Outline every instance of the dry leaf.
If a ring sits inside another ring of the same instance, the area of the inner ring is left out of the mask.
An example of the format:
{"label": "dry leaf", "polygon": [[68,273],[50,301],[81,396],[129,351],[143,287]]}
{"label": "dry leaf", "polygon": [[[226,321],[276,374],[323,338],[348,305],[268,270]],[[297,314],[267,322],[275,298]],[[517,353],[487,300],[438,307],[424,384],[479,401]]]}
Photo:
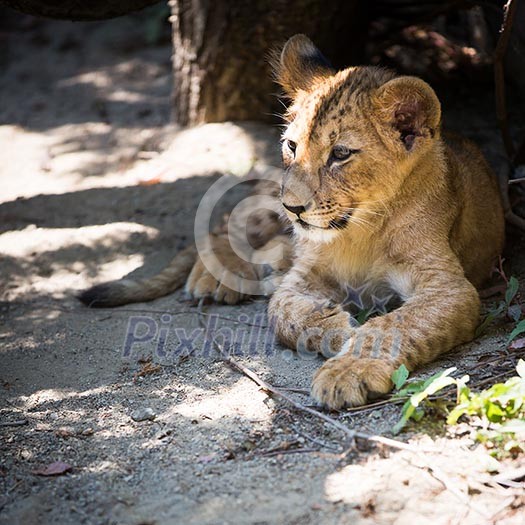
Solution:
{"label": "dry leaf", "polygon": [[514,350],[523,349],[525,348],[525,338],[521,338],[515,340],[511,343],[509,348]]}
{"label": "dry leaf", "polygon": [[34,474],[42,476],[55,476],[64,474],[72,469],[72,466],[64,462],[60,461],[56,461],[48,465],[37,470],[33,471]]}
{"label": "dry leaf", "polygon": [[141,186],[146,186],[155,185],[161,182],[161,178],[158,176],[150,178],[139,180],[138,185]]}

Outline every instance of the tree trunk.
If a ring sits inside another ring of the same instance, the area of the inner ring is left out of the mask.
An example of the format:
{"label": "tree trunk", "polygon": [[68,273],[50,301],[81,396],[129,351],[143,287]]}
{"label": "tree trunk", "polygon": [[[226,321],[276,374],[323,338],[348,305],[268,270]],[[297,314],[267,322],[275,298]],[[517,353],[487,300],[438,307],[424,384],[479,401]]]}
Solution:
{"label": "tree trunk", "polygon": [[268,54],[295,33],[304,33],[311,37],[336,67],[347,65],[356,60],[361,54],[366,33],[366,3],[355,0],[240,0],[223,1],[203,0],[171,0],[173,37],[174,89],[174,116],[177,123],[184,125],[231,120],[270,120],[274,112],[280,111],[275,93],[279,90],[272,80],[268,62]]}
{"label": "tree trunk", "polygon": [[12,9],[27,14],[51,18],[73,20],[88,20],[88,21],[112,18],[132,12],[157,3],[160,0],[90,0],[86,1],[58,0],[0,0],[0,5],[4,5]]}

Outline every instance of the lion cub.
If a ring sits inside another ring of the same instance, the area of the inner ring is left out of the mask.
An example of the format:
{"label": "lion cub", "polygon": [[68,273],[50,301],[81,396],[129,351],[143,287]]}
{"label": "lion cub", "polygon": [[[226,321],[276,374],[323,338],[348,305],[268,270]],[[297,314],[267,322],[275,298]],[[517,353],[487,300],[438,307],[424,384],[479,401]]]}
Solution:
{"label": "lion cub", "polygon": [[[364,404],[370,396],[391,390],[391,373],[403,363],[411,370],[472,339],[479,320],[480,301],[476,289],[488,276],[504,242],[504,218],[496,181],[477,147],[461,137],[442,137],[440,127],[440,104],[430,85],[415,77],[396,77],[392,72],[374,67],[352,67],[336,73],[309,39],[298,34],[288,41],[275,64],[276,76],[291,102],[286,116],[288,123],[282,142],[284,169],[280,196],[283,210],[293,227],[293,257],[289,254],[279,267],[281,271],[290,267],[268,304],[279,340],[293,349],[321,352],[329,358],[313,378],[312,393],[316,400],[331,408]],[[158,276],[143,282],[124,281],[92,288],[80,297],[86,303],[103,306],[150,299],[163,295],[180,285],[196,259],[192,248],[175,258],[173,264]],[[214,277],[201,253],[187,281],[186,290],[197,298],[208,295],[231,304],[249,295]],[[364,309],[393,294],[402,305],[359,326],[346,307],[349,299]],[[230,248],[226,235],[213,235],[212,248],[241,273],[260,277],[257,261],[240,261]],[[277,220],[268,216],[269,227],[259,234],[259,242],[287,242]]]}
{"label": "lion cub", "polygon": [[[335,73],[309,39],[299,34],[286,43],[276,67],[277,78],[291,100],[283,145],[285,171],[280,198],[296,233],[296,253],[293,266],[270,301],[269,312],[276,322],[279,338],[287,345],[313,348],[331,356],[313,378],[312,395],[320,402],[332,408],[364,404],[371,394],[389,392],[392,372],[403,363],[411,370],[472,339],[479,320],[480,302],[475,288],[487,278],[504,242],[504,218],[496,181],[477,147],[460,137],[442,137],[440,127],[440,103],[430,86],[416,77],[396,77],[392,72],[372,67],[354,67]],[[363,326],[355,326],[348,312],[332,298],[342,297],[345,288],[373,297],[391,290],[403,303],[397,310],[369,319]],[[320,308],[323,298],[332,299]]]}

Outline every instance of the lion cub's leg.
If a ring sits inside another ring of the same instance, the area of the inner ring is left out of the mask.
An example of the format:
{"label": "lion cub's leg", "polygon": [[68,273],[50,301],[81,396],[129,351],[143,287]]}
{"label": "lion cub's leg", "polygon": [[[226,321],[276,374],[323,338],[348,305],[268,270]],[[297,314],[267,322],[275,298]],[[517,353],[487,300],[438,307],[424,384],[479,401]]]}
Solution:
{"label": "lion cub's leg", "polygon": [[292,261],[292,242],[289,236],[283,235],[277,235],[253,252],[245,254],[238,254],[232,247],[230,237],[225,234],[216,234],[210,236],[209,250],[201,251],[186,283],[186,291],[194,298],[210,297],[216,301],[228,304],[234,304],[256,295],[271,295],[279,284],[285,272],[290,268]]}
{"label": "lion cub's leg", "polygon": [[313,398],[332,408],[363,404],[372,393],[387,393],[391,388],[391,375],[402,363],[410,370],[433,360],[439,355],[462,343],[472,340],[479,319],[480,303],[476,290],[464,276],[462,270],[412,269],[403,270],[404,304],[398,309],[383,316],[370,319],[349,338],[338,355],[325,363],[314,377],[312,388]]}
{"label": "lion cub's leg", "polygon": [[392,388],[391,373],[403,363],[411,370],[434,359],[440,354],[472,339],[479,319],[479,297],[474,287],[463,275],[463,271],[405,268],[392,275],[392,285],[405,301],[400,308],[380,317],[375,317],[356,329],[351,326],[348,315],[336,306],[330,312],[321,315],[309,313],[306,301],[300,294],[306,287],[290,287],[278,290],[271,302],[271,312],[277,319],[277,334],[284,343],[295,346],[300,342],[300,334],[308,330],[312,333],[319,332],[313,343],[322,351],[327,348],[332,352],[334,344],[340,343],[337,336],[323,337],[327,330],[346,338],[339,348],[339,353],[326,362],[315,375],[312,386],[312,395],[319,402],[331,408],[361,405],[373,394],[388,392]]}
{"label": "lion cub's leg", "polygon": [[279,287],[270,300],[268,311],[277,336],[282,343],[299,351],[315,352],[320,353],[328,357],[335,355],[346,341],[353,335],[357,324],[350,314],[343,309],[341,305],[343,299],[341,291],[325,283],[321,278],[317,277],[306,271],[302,272],[294,268],[286,274]]}

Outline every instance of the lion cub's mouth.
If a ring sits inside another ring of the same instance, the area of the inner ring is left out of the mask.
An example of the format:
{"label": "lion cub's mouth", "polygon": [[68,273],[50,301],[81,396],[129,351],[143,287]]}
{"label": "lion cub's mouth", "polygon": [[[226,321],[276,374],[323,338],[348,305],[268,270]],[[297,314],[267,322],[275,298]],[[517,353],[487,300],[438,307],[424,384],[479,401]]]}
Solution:
{"label": "lion cub's mouth", "polygon": [[295,224],[299,225],[306,230],[314,229],[327,230],[339,230],[344,229],[347,225],[351,217],[352,213],[350,212],[336,219],[331,219],[327,226],[321,226],[312,224],[306,221],[299,217],[295,220]]}

